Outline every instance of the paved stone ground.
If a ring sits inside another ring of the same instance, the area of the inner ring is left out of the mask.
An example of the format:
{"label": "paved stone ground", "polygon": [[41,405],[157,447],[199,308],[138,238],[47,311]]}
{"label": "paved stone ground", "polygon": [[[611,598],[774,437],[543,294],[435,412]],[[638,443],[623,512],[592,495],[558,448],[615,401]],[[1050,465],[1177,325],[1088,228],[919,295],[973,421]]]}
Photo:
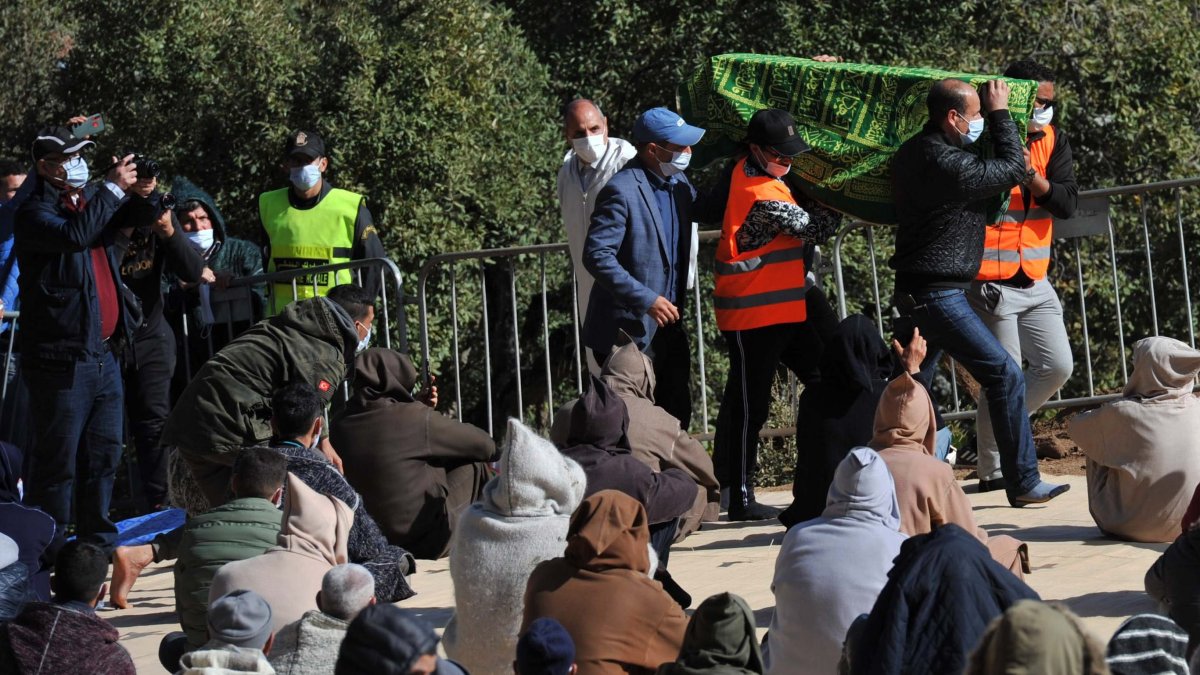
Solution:
{"label": "paved stone ground", "polygon": [[[1009,509],[1002,493],[970,494],[978,521],[991,533],[1009,533],[1028,543],[1034,571],[1026,580],[1044,599],[1064,601],[1100,638],[1108,639],[1125,617],[1154,610],[1154,604],[1142,591],[1143,575],[1167,544],[1141,544],[1113,541],[1102,536],[1088,514],[1085,478],[1076,476],[1056,478],[1071,482],[1071,491],[1047,505]],[[753,608],[761,633],[770,622],[775,602],[769,588],[778,547],[785,531],[779,524],[714,522],[672,551],[671,566],[673,574],[698,602],[710,595],[728,590],[743,596]],[[160,636],[176,628],[170,564],[165,563],[147,569],[132,593],[133,609],[101,613],[121,630],[123,644],[131,651],[140,673],[162,673],[156,657]],[[421,563],[411,583],[419,594],[401,605],[415,611],[441,630],[452,616],[453,596],[446,560]],[[790,492],[766,492],[761,495],[762,502],[783,506],[790,501]],[[973,480],[965,489],[973,492]]]}

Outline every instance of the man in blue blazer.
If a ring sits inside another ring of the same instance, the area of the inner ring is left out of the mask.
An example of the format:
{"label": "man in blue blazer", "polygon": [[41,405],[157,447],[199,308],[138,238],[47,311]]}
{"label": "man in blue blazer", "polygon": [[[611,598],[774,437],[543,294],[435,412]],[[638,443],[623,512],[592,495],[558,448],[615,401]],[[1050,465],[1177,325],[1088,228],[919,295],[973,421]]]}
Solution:
{"label": "man in blue blazer", "polygon": [[605,186],[597,198],[583,252],[583,264],[595,279],[583,328],[583,340],[598,362],[604,363],[620,330],[625,330],[653,361],[656,375],[655,401],[688,428],[691,416],[690,371],[690,346],[681,318],[685,302],[692,233],[692,207],[698,193],[684,174],[691,158],[691,147],[701,139],[705,130],[687,124],[680,116],[661,106],[644,112],[635,123],[632,136],[638,153]]}

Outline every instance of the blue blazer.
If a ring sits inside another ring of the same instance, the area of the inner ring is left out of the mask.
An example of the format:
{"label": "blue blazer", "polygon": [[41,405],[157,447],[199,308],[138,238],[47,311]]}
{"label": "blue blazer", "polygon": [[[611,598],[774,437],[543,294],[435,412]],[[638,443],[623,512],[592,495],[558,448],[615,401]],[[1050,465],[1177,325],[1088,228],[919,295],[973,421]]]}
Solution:
{"label": "blue blazer", "polygon": [[[613,176],[598,195],[583,253],[583,264],[595,279],[583,328],[583,343],[595,351],[601,361],[606,357],[621,329],[630,334],[640,349],[646,350],[658,326],[646,313],[658,296],[668,296],[666,285],[670,272],[667,239],[657,201],[642,162],[635,157]],[[679,234],[675,243],[676,277],[677,282],[674,295],[681,312],[686,298],[687,267],[691,248],[691,212],[697,191],[682,173],[674,181],[674,199],[678,212]]]}

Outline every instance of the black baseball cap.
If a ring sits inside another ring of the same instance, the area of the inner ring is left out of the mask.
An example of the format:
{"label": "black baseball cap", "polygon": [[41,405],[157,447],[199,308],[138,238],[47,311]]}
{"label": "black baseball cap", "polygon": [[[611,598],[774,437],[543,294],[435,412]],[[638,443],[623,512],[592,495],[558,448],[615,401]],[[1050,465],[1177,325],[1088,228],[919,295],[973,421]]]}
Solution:
{"label": "black baseball cap", "polygon": [[95,144],[91,140],[76,138],[68,127],[60,126],[46,127],[39,131],[31,147],[32,156],[35,161],[52,154],[70,155]]}
{"label": "black baseball cap", "polygon": [[809,146],[797,133],[797,125],[791,114],[783,109],[761,109],[753,115],[748,124],[745,141],[762,146],[767,146],[783,156],[794,156],[810,150]]}
{"label": "black baseball cap", "polygon": [[312,161],[325,155],[325,147],[322,139],[316,131],[297,130],[288,135],[284,153],[285,157],[300,156]]}

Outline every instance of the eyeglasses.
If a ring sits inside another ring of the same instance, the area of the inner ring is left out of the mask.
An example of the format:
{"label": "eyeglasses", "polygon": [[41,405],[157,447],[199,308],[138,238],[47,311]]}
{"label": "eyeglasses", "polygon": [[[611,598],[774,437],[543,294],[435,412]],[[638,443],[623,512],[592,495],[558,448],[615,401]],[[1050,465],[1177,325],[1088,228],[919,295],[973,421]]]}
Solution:
{"label": "eyeglasses", "polygon": [[1045,107],[1049,107],[1054,105],[1054,99],[1049,99],[1041,97],[1036,97],[1035,102]]}

